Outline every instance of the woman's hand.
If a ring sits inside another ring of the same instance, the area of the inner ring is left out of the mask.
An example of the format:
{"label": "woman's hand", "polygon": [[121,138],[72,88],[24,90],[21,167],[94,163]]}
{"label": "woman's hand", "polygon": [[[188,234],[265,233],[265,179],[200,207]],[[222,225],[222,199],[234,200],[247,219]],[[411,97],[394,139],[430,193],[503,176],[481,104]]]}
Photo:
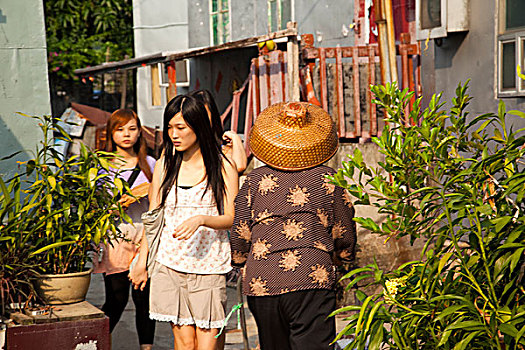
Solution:
{"label": "woman's hand", "polygon": [[191,237],[199,227],[203,225],[204,221],[202,215],[198,215],[189,218],[179,225],[175,230],[172,237],[179,239],[187,239]]}
{"label": "woman's hand", "polygon": [[145,287],[148,279],[148,274],[146,268],[137,266],[139,264],[135,264],[131,269],[128,275],[128,277],[132,283],[133,284],[133,288],[137,290],[137,289],[144,290]]}
{"label": "woman's hand", "polygon": [[223,138],[225,146],[226,147],[232,147],[233,145],[233,141],[235,137],[238,137],[237,134],[232,131],[227,131],[223,133]]}

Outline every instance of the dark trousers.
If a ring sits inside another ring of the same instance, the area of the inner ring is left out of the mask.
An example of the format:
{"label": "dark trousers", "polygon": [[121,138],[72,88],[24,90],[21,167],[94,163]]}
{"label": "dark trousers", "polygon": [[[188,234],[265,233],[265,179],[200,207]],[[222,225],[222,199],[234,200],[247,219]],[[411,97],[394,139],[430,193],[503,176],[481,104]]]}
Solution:
{"label": "dark trousers", "polygon": [[335,339],[335,321],[333,317],[327,318],[329,314],[335,310],[336,305],[335,292],[331,290],[306,290],[287,293],[275,296],[248,296],[247,300],[249,308],[254,316],[257,326],[261,350],[315,350],[334,349],[329,344]]}
{"label": "dark trousers", "polygon": [[[111,333],[119,320],[128,302],[129,294],[131,283],[128,277],[129,271],[108,275],[104,274],[105,292],[105,302],[101,309],[109,318]],[[143,291],[132,289],[132,299],[136,308],[135,317],[135,322],[140,344],[153,344],[155,329],[155,321],[149,318],[149,280]]]}

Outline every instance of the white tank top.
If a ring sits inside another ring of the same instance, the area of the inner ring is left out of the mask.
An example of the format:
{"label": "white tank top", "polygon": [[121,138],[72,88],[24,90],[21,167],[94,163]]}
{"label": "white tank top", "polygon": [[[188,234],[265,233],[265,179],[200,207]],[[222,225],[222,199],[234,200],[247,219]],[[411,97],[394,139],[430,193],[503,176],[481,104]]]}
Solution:
{"label": "white tank top", "polygon": [[[231,253],[229,239],[227,230],[217,230],[201,226],[190,238],[183,240],[173,238],[174,229],[187,218],[197,215],[210,215],[215,217],[218,213],[211,188],[203,195],[206,185],[206,180],[202,182],[188,189],[178,187],[177,192],[174,185],[166,198],[164,213],[165,219],[165,225],[162,232],[156,261],[172,269],[180,272],[202,274],[223,274],[231,271]],[[178,198],[175,202],[176,192]]]}

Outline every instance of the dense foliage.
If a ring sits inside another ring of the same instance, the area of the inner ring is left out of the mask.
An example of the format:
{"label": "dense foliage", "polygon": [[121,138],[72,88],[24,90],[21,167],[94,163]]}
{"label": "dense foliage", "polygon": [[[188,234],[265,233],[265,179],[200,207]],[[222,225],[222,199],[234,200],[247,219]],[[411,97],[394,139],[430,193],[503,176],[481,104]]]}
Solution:
{"label": "dense foliage", "polygon": [[60,139],[71,143],[70,137],[61,126],[58,119],[45,116],[38,117],[44,137],[33,158],[25,162],[20,162],[21,172],[10,179],[0,179],[0,295],[3,309],[6,304],[14,302],[25,302],[35,294],[30,280],[40,273],[67,273],[84,271],[86,262],[90,259],[89,252],[97,248],[98,244],[118,235],[116,227],[119,218],[130,220],[116,200],[118,195],[130,189],[126,183],[118,178],[113,181],[108,174],[112,154],[91,151],[81,144],[81,153],[66,159],[57,149],[56,141]]}
{"label": "dense foliage", "polygon": [[72,72],[76,69],[92,65],[97,65],[107,61],[122,60],[127,55],[133,57],[132,0],[44,0],[49,72],[59,78],[67,80],[77,78]]}
{"label": "dense foliage", "polygon": [[388,124],[380,137],[373,140],[385,157],[377,169],[369,167],[358,150],[354,153],[333,178],[335,183],[348,189],[356,199],[355,205],[373,205],[386,216],[385,222],[379,225],[370,218],[355,218],[361,225],[372,232],[392,239],[403,236],[425,239],[427,243],[421,254],[421,260],[408,263],[392,271],[382,271],[376,263],[355,270],[344,276],[354,285],[382,287],[380,292],[370,295],[357,291],[363,305],[343,307],[334,313],[353,312],[347,319],[348,325],[338,336],[353,335],[354,339],[347,349],[363,349],[368,345],[370,349],[525,349],[525,292],[524,287],[525,211],[525,137],[522,130],[515,130],[506,123],[512,114],[525,119],[525,113],[518,111],[506,112],[504,104],[500,103],[497,115],[490,113],[474,117],[467,116],[466,108],[470,100],[466,84],[458,86],[450,111],[445,111],[438,95],[433,97],[428,108],[422,110],[418,99],[409,113],[407,107],[412,96],[407,90],[401,91],[394,85],[372,87],[376,101],[388,117]]}

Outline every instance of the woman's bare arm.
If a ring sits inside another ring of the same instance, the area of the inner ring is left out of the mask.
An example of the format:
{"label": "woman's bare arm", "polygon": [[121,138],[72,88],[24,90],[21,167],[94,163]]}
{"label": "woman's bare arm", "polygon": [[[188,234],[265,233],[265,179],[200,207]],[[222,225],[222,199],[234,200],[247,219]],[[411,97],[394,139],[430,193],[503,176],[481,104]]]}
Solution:
{"label": "woman's bare arm", "polygon": [[232,131],[226,131],[223,135],[223,139],[227,142],[226,147],[225,153],[229,160],[234,163],[238,173],[242,173],[246,169],[247,161],[246,152],[242,141],[238,134]]}

